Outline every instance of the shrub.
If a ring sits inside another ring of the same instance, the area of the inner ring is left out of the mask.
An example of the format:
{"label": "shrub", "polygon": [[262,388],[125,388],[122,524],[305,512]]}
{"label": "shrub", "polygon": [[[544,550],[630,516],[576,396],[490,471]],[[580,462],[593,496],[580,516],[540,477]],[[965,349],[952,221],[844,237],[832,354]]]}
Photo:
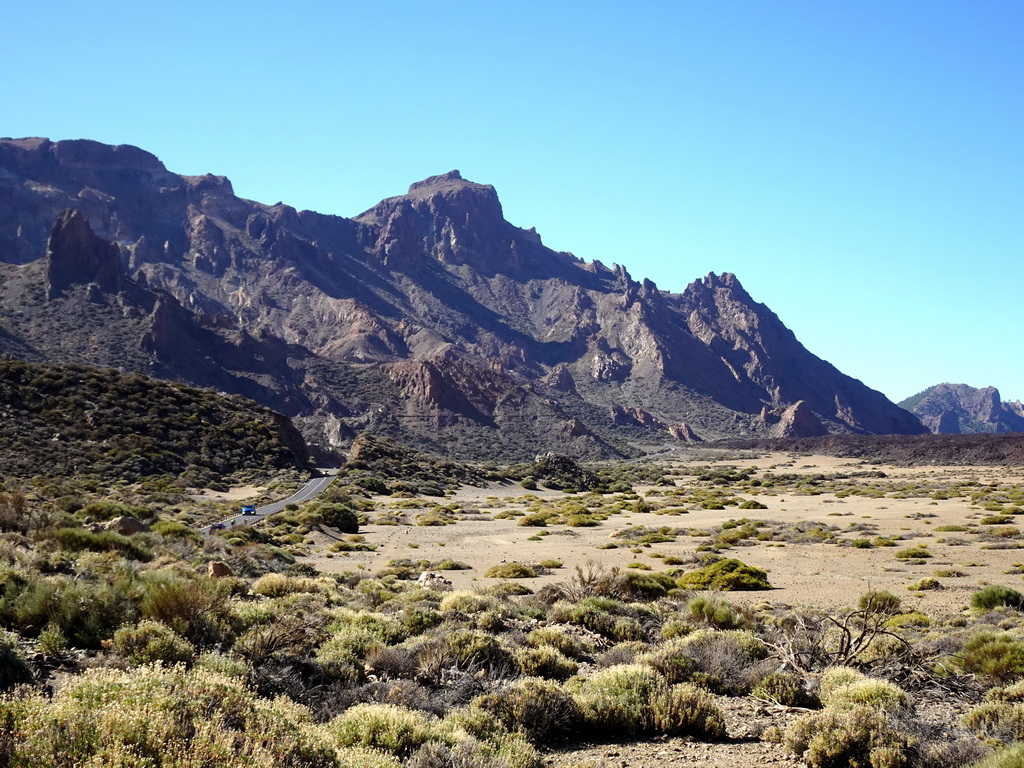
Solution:
{"label": "shrub", "polygon": [[568,658],[578,660],[587,656],[593,650],[591,648],[569,633],[554,627],[541,627],[530,632],[526,639],[527,643],[534,647],[551,646]]}
{"label": "shrub", "polygon": [[23,657],[19,649],[17,635],[0,629],[0,691],[6,690],[16,685],[32,682],[34,675]]}
{"label": "shrub", "polygon": [[715,562],[702,568],[683,574],[677,581],[678,587],[683,589],[729,591],[751,591],[771,589],[767,574],[764,570],[747,565],[736,559],[726,558]]}
{"label": "shrub", "polygon": [[1024,738],[1024,705],[1019,703],[1004,701],[990,701],[982,704],[968,712],[963,718],[964,725],[985,736],[996,738],[1006,741],[1018,741]]}
{"label": "shrub", "polygon": [[517,648],[513,654],[513,659],[521,674],[525,676],[547,678],[557,680],[566,680],[579,670],[579,664],[567,658],[558,649],[545,645],[536,648],[524,647]]}
{"label": "shrub", "polygon": [[974,593],[971,598],[971,607],[976,610],[991,610],[1002,607],[1007,607],[1018,609],[1024,608],[1024,595],[1015,589],[999,585],[989,585]]}
{"label": "shrub", "polygon": [[541,743],[554,737],[574,732],[582,718],[581,710],[573,696],[556,683],[534,678],[525,678],[503,688],[497,692],[478,697],[471,704],[490,713],[509,731],[520,730],[534,743]]}
{"label": "shrub", "polygon": [[669,687],[664,677],[649,666],[638,664],[623,664],[602,669],[583,681],[576,696],[586,725],[596,733],[609,737],[624,735],[631,736],[654,732],[656,728],[653,702],[667,694]]}
{"label": "shrub", "polygon": [[[314,510],[320,517],[324,525],[338,530],[343,533],[352,534],[358,533],[359,527],[359,520],[356,512],[344,504],[332,503],[323,503]],[[386,487],[379,493],[386,493]]]}
{"label": "shrub", "polygon": [[342,746],[360,746],[380,750],[404,759],[435,735],[436,727],[424,713],[389,704],[359,704],[343,712],[327,724],[327,732]]}
{"label": "shrub", "polygon": [[900,550],[895,553],[895,558],[902,560],[909,560],[926,559],[932,557],[931,553],[924,547],[920,546],[921,547],[908,547]]}
{"label": "shrub", "polygon": [[819,698],[825,702],[837,689],[868,679],[863,673],[853,668],[841,666],[827,668],[822,674],[819,681]]}
{"label": "shrub", "polygon": [[858,601],[858,608],[870,613],[893,614],[899,613],[901,609],[901,601],[899,597],[885,590],[871,590],[861,595]]}
{"label": "shrub", "polygon": [[938,590],[943,588],[942,584],[935,577],[924,577],[916,582],[907,586],[907,589],[911,591],[923,591]]}
{"label": "shrub", "polygon": [[869,706],[877,709],[894,712],[908,707],[909,703],[905,692],[897,686],[887,681],[876,679],[865,678],[837,687],[822,695],[821,700],[826,707],[849,708],[861,706]]}
{"label": "shrub", "polygon": [[679,653],[692,659],[693,669],[688,679],[701,684],[713,692],[726,695],[741,695],[749,692],[759,672],[756,663],[768,656],[768,647],[752,633],[740,630],[727,630],[703,629],[678,640]]}
{"label": "shrub", "polygon": [[668,595],[669,591],[676,587],[676,580],[667,574],[661,573],[647,573],[627,572],[622,578],[622,585],[628,597],[634,599],[651,601]]}
{"label": "shrub", "polygon": [[601,670],[579,684],[576,698],[580,706],[585,724],[603,737],[630,736],[658,732],[675,735],[690,735],[698,737],[722,737],[725,733],[724,718],[710,696],[690,685],[670,686],[662,676],[650,667],[638,663],[614,666]]}
{"label": "shrub", "polygon": [[808,698],[803,688],[802,681],[795,675],[785,672],[776,672],[768,675],[761,679],[753,688],[751,694],[757,698],[773,702],[782,706],[791,707],[802,706],[806,704]]}
{"label": "shrub", "polygon": [[869,706],[860,705],[847,708],[825,710],[802,717],[794,723],[785,735],[785,744],[795,755],[802,756],[810,768],[902,768],[909,765],[909,754],[913,740],[894,725],[883,711]]}
{"label": "shrub", "polygon": [[110,551],[117,552],[125,557],[143,562],[149,562],[152,558],[152,553],[132,538],[125,536],[114,531],[103,531],[99,533],[93,533],[83,528],[64,528],[51,531],[48,535],[64,549],[75,552],[86,551],[103,552]]}
{"label": "shrub", "polygon": [[1005,683],[1024,676],[1024,643],[1006,633],[981,632],[969,639],[960,655],[960,663],[965,671],[981,675],[998,683]]}
{"label": "shrub", "polygon": [[257,697],[241,681],[206,671],[150,666],[130,670],[90,669],[60,688],[52,700],[42,695],[26,696],[14,706],[0,704],[5,711],[14,765],[161,766],[171,768],[199,765],[221,768],[242,764],[241,755],[247,765],[271,765],[281,768],[332,768],[337,765],[335,749],[312,725],[310,711],[282,698],[272,702]]}
{"label": "shrub", "polygon": [[448,635],[445,640],[446,647],[453,657],[457,666],[463,669],[471,668],[478,665],[490,668],[509,663],[510,659],[508,652],[502,647],[494,636],[477,630],[458,630]]}
{"label": "shrub", "polygon": [[170,577],[150,584],[141,603],[142,617],[161,622],[199,647],[216,644],[225,634],[230,608],[227,597],[220,590],[217,583],[210,579],[188,580]]}
{"label": "shrub", "polygon": [[1009,745],[976,762],[972,763],[968,768],[1024,768],[1024,744],[1017,744]]}
{"label": "shrub", "polygon": [[691,685],[682,684],[670,687],[665,695],[655,699],[653,707],[656,730],[668,735],[682,735],[708,739],[722,738],[727,734],[723,714],[714,701],[713,697]]}
{"label": "shrub", "polygon": [[257,579],[252,585],[251,589],[254,594],[270,597],[281,597],[286,595],[307,592],[317,592],[321,590],[320,586],[315,580],[291,576],[279,573],[268,573]]}
{"label": "shrub", "polygon": [[446,595],[441,601],[439,608],[442,612],[454,611],[470,614],[486,610],[494,606],[494,601],[487,596],[472,592],[464,591],[456,591]]}
{"label": "shrub", "polygon": [[150,620],[144,620],[135,625],[127,625],[115,631],[111,645],[112,649],[131,664],[136,666],[155,663],[162,663],[170,665],[180,663],[187,664],[191,662],[195,654],[195,647],[183,637],[162,623]]}
{"label": "shrub", "polygon": [[709,596],[698,595],[687,602],[687,610],[692,618],[721,629],[737,629],[746,625],[746,620],[740,612],[730,603],[724,600]]}
{"label": "shrub", "polygon": [[488,578],[532,578],[538,575],[537,570],[530,566],[520,563],[512,562],[514,563],[501,564],[493,566],[486,571],[484,576]]}

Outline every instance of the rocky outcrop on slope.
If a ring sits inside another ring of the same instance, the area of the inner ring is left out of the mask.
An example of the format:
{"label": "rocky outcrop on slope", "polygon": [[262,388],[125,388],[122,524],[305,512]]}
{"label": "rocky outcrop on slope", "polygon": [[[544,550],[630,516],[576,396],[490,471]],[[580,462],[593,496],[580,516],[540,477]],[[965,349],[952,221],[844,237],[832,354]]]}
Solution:
{"label": "rocky outcrop on slope", "polygon": [[976,388],[963,384],[944,383],[932,387],[900,403],[901,407],[915,414],[933,434],[962,434],[1024,432],[1024,405],[1019,401],[1003,402],[996,387]]}
{"label": "rocky outcrop on slope", "polygon": [[677,294],[662,290],[649,280],[634,280],[623,266],[592,263],[546,248],[537,232],[508,223],[494,187],[464,180],[457,171],[432,177],[350,219],[240,199],[222,175],[179,176],[143,150],[81,141],[0,140],[0,351],[44,360],[94,362],[245,394],[293,417],[313,441],[335,445],[366,429],[451,456],[524,458],[549,450],[593,458],[629,455],[673,440],[776,434],[787,412],[797,432],[913,433],[923,430],[916,418],[806,350],[771,310],[752,300],[733,274],[710,274]]}

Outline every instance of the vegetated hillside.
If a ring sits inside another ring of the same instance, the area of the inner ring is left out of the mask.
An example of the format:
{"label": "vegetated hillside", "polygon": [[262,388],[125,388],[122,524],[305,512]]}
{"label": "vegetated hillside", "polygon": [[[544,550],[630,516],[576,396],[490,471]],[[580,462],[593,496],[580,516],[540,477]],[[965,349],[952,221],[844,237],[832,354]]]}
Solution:
{"label": "vegetated hillside", "polygon": [[23,359],[110,365],[251,397],[291,417],[318,444],[341,447],[366,429],[448,457],[527,460],[548,450],[588,459],[629,456],[666,443],[728,437],[924,431],[914,417],[805,349],[774,313],[748,295],[734,274],[711,274],[672,294],[614,264],[612,268],[546,248],[536,232],[507,223],[494,188],[462,179],[457,171],[430,178],[350,219],[240,199],[224,177],[174,175],[145,150],[92,141],[0,140],[0,350]]}
{"label": "vegetated hillside", "polygon": [[942,383],[929,388],[901,402],[899,406],[915,414],[930,431],[937,434],[962,434],[1024,432],[1024,405],[1019,401],[1003,402],[997,389],[993,386],[980,389],[963,384]]}
{"label": "vegetated hillside", "polygon": [[715,445],[735,448],[820,454],[863,459],[903,465],[993,465],[1024,466],[1024,434],[977,434],[973,435],[888,435],[874,436],[852,435],[836,435],[808,438],[741,440],[723,441]]}
{"label": "vegetated hillside", "polygon": [[240,470],[269,470],[281,468],[307,468],[309,455],[301,436],[286,418],[244,398],[154,380],[141,375],[76,365],[58,366],[0,360],[0,474],[16,477],[86,475],[109,481],[120,479],[135,481],[158,475],[176,475],[184,485],[203,486]]}

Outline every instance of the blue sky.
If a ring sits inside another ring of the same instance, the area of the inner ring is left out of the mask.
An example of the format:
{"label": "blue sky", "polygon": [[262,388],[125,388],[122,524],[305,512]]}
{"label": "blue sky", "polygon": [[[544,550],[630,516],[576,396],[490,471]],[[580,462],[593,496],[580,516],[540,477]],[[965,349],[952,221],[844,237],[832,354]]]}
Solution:
{"label": "blue sky", "polygon": [[810,350],[897,401],[941,380],[998,387],[1005,399],[1024,398],[1024,301],[1024,5],[1019,0],[860,2],[786,1],[566,2],[293,2],[76,3],[36,1],[5,8],[0,134],[130,143],[152,151],[174,172],[226,174],[242,197],[351,216],[429,175],[460,168],[465,178],[495,185],[511,223],[536,228],[550,247],[621,265],[673,292],[711,271],[735,273],[754,298],[772,308]]}

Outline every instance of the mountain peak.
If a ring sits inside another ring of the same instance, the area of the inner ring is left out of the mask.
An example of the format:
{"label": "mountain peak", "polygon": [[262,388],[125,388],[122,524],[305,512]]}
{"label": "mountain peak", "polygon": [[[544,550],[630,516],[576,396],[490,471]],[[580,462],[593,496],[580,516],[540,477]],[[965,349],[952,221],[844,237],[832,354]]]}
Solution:
{"label": "mountain peak", "polygon": [[429,177],[421,181],[411,184],[409,188],[409,194],[419,189],[430,187],[437,187],[443,185],[447,182],[454,182],[465,181],[458,170],[453,170],[446,173]]}

